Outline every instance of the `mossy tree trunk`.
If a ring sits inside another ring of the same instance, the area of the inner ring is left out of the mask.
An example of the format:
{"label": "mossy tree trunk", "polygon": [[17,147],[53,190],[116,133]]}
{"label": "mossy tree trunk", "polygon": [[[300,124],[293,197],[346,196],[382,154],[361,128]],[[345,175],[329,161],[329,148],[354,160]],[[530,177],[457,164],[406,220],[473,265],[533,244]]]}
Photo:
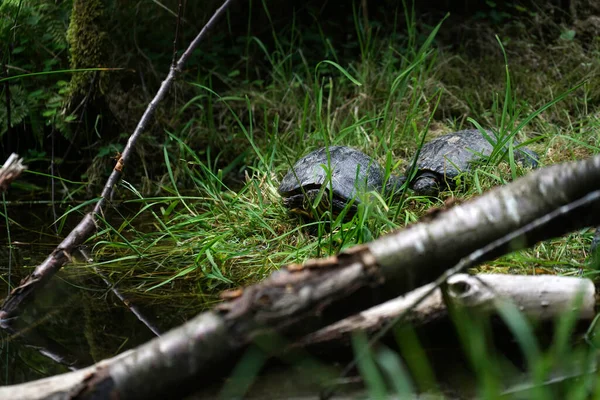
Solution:
{"label": "mossy tree trunk", "polygon": [[[105,29],[106,25],[106,0],[73,0],[72,11],[67,36],[70,53],[70,67],[75,70],[89,68],[110,67],[104,63],[109,59],[108,50],[109,36]],[[85,120],[95,121],[97,115],[102,115],[106,102],[104,94],[108,85],[108,74],[100,71],[73,72],[65,105],[67,113],[74,113],[78,120],[85,124]]]}

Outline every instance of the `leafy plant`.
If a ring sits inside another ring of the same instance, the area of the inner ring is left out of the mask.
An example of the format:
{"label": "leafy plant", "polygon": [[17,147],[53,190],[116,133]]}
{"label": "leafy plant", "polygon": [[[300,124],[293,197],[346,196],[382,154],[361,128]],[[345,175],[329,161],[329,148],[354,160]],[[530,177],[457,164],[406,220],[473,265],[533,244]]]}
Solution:
{"label": "leafy plant", "polygon": [[[6,66],[6,73],[12,75],[30,72],[49,72],[67,66],[67,54],[66,29],[70,8],[70,1],[57,2],[48,0],[33,1],[29,0],[5,0],[0,5],[0,41],[3,45],[1,63]],[[54,108],[55,97],[61,95],[61,84],[55,82],[54,77],[40,75],[33,79],[26,78],[4,82],[0,88],[0,137],[8,131],[8,111],[6,99],[10,97],[10,125],[16,128],[26,125],[27,131],[31,131],[38,145],[44,142],[45,126],[50,122],[42,118],[43,114]],[[63,124],[67,122],[68,116],[64,116]],[[23,127],[17,131],[24,131]]]}

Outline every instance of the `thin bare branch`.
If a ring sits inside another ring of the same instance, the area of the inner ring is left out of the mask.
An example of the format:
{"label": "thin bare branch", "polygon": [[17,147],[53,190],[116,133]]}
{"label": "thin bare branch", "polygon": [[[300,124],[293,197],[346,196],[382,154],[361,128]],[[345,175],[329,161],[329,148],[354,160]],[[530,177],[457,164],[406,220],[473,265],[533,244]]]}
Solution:
{"label": "thin bare branch", "polygon": [[92,212],[86,214],[82,220],[44,261],[36,268],[32,274],[24,279],[18,287],[14,289],[4,302],[0,311],[0,319],[8,319],[17,315],[22,303],[29,301],[38,290],[64,265],[69,261],[73,252],[97,231],[96,216],[102,214],[105,203],[112,198],[114,187],[120,179],[123,169],[126,165],[133,151],[135,144],[150,122],[159,104],[163,99],[192,53],[225,12],[233,0],[227,0],[216,11],[185,51],[175,66],[170,69],[168,75],[163,81],[155,96],[150,102],[133,133],[129,138],[127,143],[104,187],[100,197]]}
{"label": "thin bare branch", "polygon": [[[106,275],[101,270],[96,267],[92,267],[95,273],[99,275],[103,281],[115,296],[135,315],[138,320],[157,336],[161,335],[160,330],[156,327],[154,323],[150,321],[138,307],[134,304],[119,290],[115,286]],[[79,251],[88,263],[93,263],[93,259],[87,250],[80,247]]]}

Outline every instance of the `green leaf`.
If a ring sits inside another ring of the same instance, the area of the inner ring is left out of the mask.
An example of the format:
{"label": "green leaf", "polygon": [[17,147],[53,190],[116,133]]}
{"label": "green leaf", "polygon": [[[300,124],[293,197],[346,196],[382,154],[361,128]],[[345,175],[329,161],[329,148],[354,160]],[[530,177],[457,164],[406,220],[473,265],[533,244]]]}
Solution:
{"label": "green leaf", "polygon": [[576,32],[573,30],[566,30],[561,33],[560,38],[561,40],[572,41],[575,37],[576,36]]}
{"label": "green leaf", "polygon": [[336,68],[353,83],[358,86],[363,86],[360,82],[350,75],[351,74],[338,64],[332,61],[328,60],[325,60],[318,63],[315,69],[315,75],[321,64],[328,64],[333,66]]}

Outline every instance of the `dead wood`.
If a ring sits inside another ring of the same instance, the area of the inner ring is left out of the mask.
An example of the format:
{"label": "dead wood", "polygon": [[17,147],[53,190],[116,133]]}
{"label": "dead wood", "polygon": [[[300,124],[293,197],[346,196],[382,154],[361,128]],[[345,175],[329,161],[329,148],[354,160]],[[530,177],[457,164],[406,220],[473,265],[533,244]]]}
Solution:
{"label": "dead wood", "polygon": [[76,390],[77,398],[116,397],[123,399],[165,398],[176,388],[183,390],[183,383],[193,380],[196,388],[203,379],[208,379],[219,363],[234,364],[236,353],[265,331],[278,333],[296,339],[372,305],[376,296],[384,290],[396,296],[416,287],[416,283],[440,275],[462,258],[481,261],[532,245],[540,241],[600,222],[600,155],[588,160],[553,166],[536,171],[508,185],[496,188],[479,197],[438,214],[432,220],[417,224],[364,245],[354,247],[336,256],[319,260],[310,260],[302,265],[290,265],[274,273],[265,281],[232,294],[234,298],[214,310],[203,313],[182,326],[133,350],[84,370],[49,378],[24,385],[0,388],[0,396],[9,393],[19,393],[22,399],[34,399],[42,388],[45,396],[61,399]]}
{"label": "dead wood", "polygon": [[[493,274],[479,275],[456,274],[447,279],[447,298],[452,301],[453,306],[474,310],[481,314],[495,312],[498,301],[512,301],[528,318],[541,321],[552,320],[570,311],[579,302],[579,320],[591,320],[595,314],[595,286],[591,280],[582,278],[547,275],[530,276]],[[372,334],[384,327],[395,323],[403,316],[402,323],[409,323],[415,327],[448,317],[448,311],[440,288],[432,283],[337,322],[308,335],[296,342],[293,347],[304,347],[340,341],[348,342],[350,334],[360,331]],[[428,293],[432,293],[420,302],[422,296]]]}
{"label": "dead wood", "polygon": [[96,216],[102,214],[104,206],[111,200],[113,193],[113,188],[121,177],[122,171],[134,150],[135,144],[150,122],[159,104],[166,95],[176,77],[181,71],[195,49],[215,25],[218,20],[224,13],[233,0],[225,0],[221,7],[217,10],[191,43],[175,65],[171,67],[167,76],[163,81],[155,96],[149,104],[133,133],[129,138],[127,143],[103,189],[101,196],[95,206],[56,248],[34,271],[31,275],[23,279],[19,286],[14,289],[5,300],[0,310],[0,320],[7,320],[17,315],[22,304],[31,300],[36,292],[64,265],[70,261],[72,255],[77,249],[81,245],[97,231]]}
{"label": "dead wood", "polygon": [[0,170],[0,193],[5,192],[13,181],[16,180],[27,167],[22,164],[23,159],[19,157],[16,153],[12,153],[8,158]]}

